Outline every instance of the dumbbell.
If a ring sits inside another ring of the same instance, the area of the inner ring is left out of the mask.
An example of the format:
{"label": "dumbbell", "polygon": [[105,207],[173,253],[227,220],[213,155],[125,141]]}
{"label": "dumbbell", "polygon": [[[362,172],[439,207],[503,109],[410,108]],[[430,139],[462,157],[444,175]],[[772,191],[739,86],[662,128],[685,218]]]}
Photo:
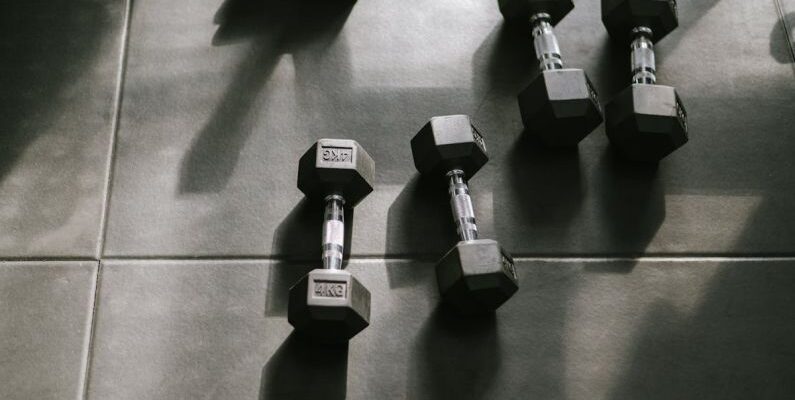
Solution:
{"label": "dumbbell", "polygon": [[675,88],[656,84],[656,70],[653,44],[660,40],[678,26],[676,0],[602,0],[602,20],[611,37],[621,42],[630,44],[631,57],[632,84],[615,97],[605,108],[606,132],[611,143],[628,159],[646,162],[657,162],[688,142],[687,114]]}
{"label": "dumbbell", "polygon": [[536,56],[539,62],[540,72],[518,96],[519,106],[524,126],[528,132],[536,135],[546,144],[552,146],[575,146],[603,121],[602,110],[597,93],[584,71],[580,69],[564,68],[560,50],[553,28],[574,6],[571,0],[499,0],[499,7],[508,23],[524,27],[529,23],[533,39]]}
{"label": "dumbbell", "polygon": [[322,232],[322,269],[312,270],[289,290],[288,320],[299,334],[323,342],[345,342],[370,325],[370,292],[353,276],[343,269],[344,231],[344,208],[355,206],[373,190],[372,183],[374,179],[374,161],[356,141],[336,139],[319,139],[299,160],[298,187],[309,199],[324,200],[325,209]]}
{"label": "dumbbell", "polygon": [[424,176],[447,181],[453,215],[460,241],[442,257],[435,267],[439,290],[443,300],[462,313],[471,314],[493,311],[509,299],[519,288],[512,257],[494,240],[479,239],[475,216],[467,182],[488,160],[485,143],[481,135],[471,123],[470,118],[465,115],[433,117],[410,141],[415,167]]}

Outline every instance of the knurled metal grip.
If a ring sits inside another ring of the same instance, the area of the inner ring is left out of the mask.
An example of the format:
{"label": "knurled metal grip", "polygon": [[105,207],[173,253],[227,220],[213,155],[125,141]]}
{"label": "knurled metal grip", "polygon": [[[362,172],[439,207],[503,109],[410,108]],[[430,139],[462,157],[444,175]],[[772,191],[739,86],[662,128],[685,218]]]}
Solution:
{"label": "knurled metal grip", "polygon": [[652,38],[652,29],[645,27],[637,27],[632,30],[631,54],[632,82],[639,84],[656,84],[656,69]]}
{"label": "knurled metal grip", "polygon": [[449,180],[449,192],[454,221],[461,241],[468,241],[478,239],[478,233],[472,201],[469,192],[468,186],[465,180],[464,171],[455,169],[447,173]]}
{"label": "knurled metal grip", "polygon": [[545,13],[539,13],[531,15],[530,20],[535,51],[539,64],[540,70],[546,70],[563,69],[563,64],[559,45],[552,26],[550,22],[551,18],[549,14]]}
{"label": "knurled metal grip", "polygon": [[325,209],[322,233],[322,254],[323,268],[337,270],[342,269],[343,254],[344,246],[344,206],[345,202],[342,196],[338,195],[330,195],[325,198]]}

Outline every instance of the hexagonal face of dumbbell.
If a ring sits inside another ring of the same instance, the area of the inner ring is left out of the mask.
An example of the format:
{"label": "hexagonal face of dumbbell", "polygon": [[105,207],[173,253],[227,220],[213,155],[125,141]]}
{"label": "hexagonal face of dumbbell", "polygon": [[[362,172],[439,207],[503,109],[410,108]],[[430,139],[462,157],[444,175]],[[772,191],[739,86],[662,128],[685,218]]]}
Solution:
{"label": "hexagonal face of dumbbell", "polygon": [[442,299],[463,314],[474,314],[494,311],[509,299],[518,289],[518,282],[512,257],[494,240],[461,241],[440,260],[436,267],[437,281]]}
{"label": "hexagonal face of dumbbell", "polygon": [[531,16],[537,13],[546,13],[550,15],[552,25],[556,25],[560,20],[574,8],[574,3],[570,0],[499,0],[499,8],[505,19],[511,22],[529,24],[529,20]]}
{"label": "hexagonal face of dumbbell", "polygon": [[606,106],[606,131],[611,143],[626,157],[632,160],[647,162],[657,162],[678,148],[684,145],[688,140],[687,115],[680,99],[673,87],[659,85],[633,84],[620,93],[615,99]]}
{"label": "hexagonal face of dumbbell", "polygon": [[321,342],[343,342],[348,340],[364,329],[369,325],[370,313],[370,292],[354,277],[346,271],[337,270],[315,269],[305,276],[290,289],[288,309],[288,320],[294,327],[299,334]]}
{"label": "hexagonal face of dumbbell", "polygon": [[467,178],[472,177],[488,160],[486,146],[482,136],[472,124],[469,117],[464,115],[433,117],[414,137],[411,141],[411,147],[415,166],[420,173],[441,176],[454,169],[463,170]]}
{"label": "hexagonal face of dumbbell", "polygon": [[542,71],[518,97],[522,119],[527,131],[537,136],[549,146],[572,146],[577,144],[603,121],[602,112],[597,93],[582,69],[561,69]]}
{"label": "hexagonal face of dumbbell", "polygon": [[602,20],[611,37],[629,43],[632,39],[632,31],[635,27],[644,26],[652,30],[652,41],[656,42],[664,37],[678,26],[677,5],[675,0],[602,0]]}
{"label": "hexagonal face of dumbbell", "polygon": [[332,193],[340,194],[344,197],[347,206],[353,207],[357,204],[373,190],[374,172],[374,161],[364,149],[354,140],[334,139],[319,139],[299,160],[298,187],[307,197],[321,199]]}

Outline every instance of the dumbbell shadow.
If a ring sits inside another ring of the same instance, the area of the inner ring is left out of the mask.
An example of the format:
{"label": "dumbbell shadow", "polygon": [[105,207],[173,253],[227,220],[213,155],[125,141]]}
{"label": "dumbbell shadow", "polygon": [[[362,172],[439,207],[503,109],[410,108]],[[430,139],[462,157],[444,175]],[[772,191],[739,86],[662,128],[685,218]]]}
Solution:
{"label": "dumbbell shadow", "polygon": [[[274,265],[269,278],[266,305],[266,316],[286,316],[290,288],[312,269],[321,268],[321,236],[323,220],[324,206],[323,202],[304,198],[296,206],[282,221],[275,231],[271,251],[274,257],[283,260]],[[345,239],[343,266],[347,265],[350,255],[350,244],[353,231],[353,222],[354,210],[346,207],[344,216],[345,228]]]}
{"label": "dumbbell shadow", "polygon": [[416,393],[408,393],[408,398],[453,399],[475,399],[488,398],[490,390],[500,368],[501,360],[496,320],[494,313],[464,318],[443,304],[437,307],[421,329],[417,337],[409,373],[409,389]]}
{"label": "dumbbell shadow", "polygon": [[262,370],[259,400],[302,399],[345,399],[346,393],[348,354],[348,343],[342,343],[332,347],[327,344],[317,344],[302,339],[293,332],[272,356]]}
{"label": "dumbbell shadow", "polygon": [[[213,18],[218,28],[212,40],[214,47],[250,42],[248,54],[230,74],[233,77],[204,126],[198,133],[182,161],[179,188],[179,193],[209,193],[223,190],[232,176],[243,148],[253,132],[250,121],[256,107],[263,109],[268,107],[258,98],[283,54],[293,54],[298,72],[309,68],[300,68],[308,64],[315,68],[316,60],[307,54],[310,46],[319,47],[327,46],[339,33],[356,1],[325,2],[321,0],[288,1],[284,0],[226,0]],[[298,80],[307,78],[299,75]]]}
{"label": "dumbbell shadow", "polygon": [[[410,252],[413,259],[434,263],[456,243],[455,228],[451,214],[448,194],[444,185],[416,174],[404,188],[389,208],[387,225],[386,246],[388,256],[397,256]],[[422,277],[397,264],[388,264],[387,269],[390,288],[399,288],[420,284]]]}
{"label": "dumbbell shadow", "polygon": [[581,209],[585,192],[580,163],[580,155],[577,147],[547,147],[535,136],[523,133],[512,149],[508,157],[510,184],[505,186],[513,204],[521,204],[517,209],[522,222],[535,231],[540,231],[546,233],[534,239],[540,241],[539,248],[553,249],[570,240],[568,229]]}
{"label": "dumbbell shadow", "polygon": [[[598,219],[599,226],[604,227],[605,247],[611,249],[617,249],[620,256],[640,256],[646,253],[646,249],[655,236],[666,217],[666,209],[663,184],[657,176],[657,165],[640,162],[631,162],[624,159],[611,147],[604,152],[599,164],[600,177],[598,194],[602,195],[598,202],[603,207],[599,210]],[[586,270],[593,272],[607,272],[626,273],[631,271],[637,262],[619,263],[607,270],[600,266],[586,266]]]}

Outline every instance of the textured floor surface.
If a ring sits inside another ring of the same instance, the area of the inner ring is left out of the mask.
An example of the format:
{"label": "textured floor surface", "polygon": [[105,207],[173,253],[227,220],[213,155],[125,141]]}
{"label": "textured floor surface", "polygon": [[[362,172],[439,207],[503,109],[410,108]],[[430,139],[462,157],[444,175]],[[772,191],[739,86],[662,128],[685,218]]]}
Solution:
{"label": "textured floor surface", "polygon": [[[351,6],[274,0],[35,0],[9,6],[0,16],[0,296],[0,398],[5,399],[625,399],[795,399],[795,101],[795,0],[679,0],[680,27],[656,45],[659,82],[677,87],[688,112],[691,142],[652,169],[616,159],[600,126],[574,151],[547,150],[524,136],[515,97],[536,71],[530,39],[504,27],[495,0],[361,0]],[[321,211],[312,207],[295,187],[298,157],[321,136],[357,139],[376,161],[376,189],[352,214],[349,269],[373,292],[372,325],[343,349],[311,345],[293,337],[285,316],[287,288],[318,262]],[[521,291],[493,316],[464,320],[439,307],[432,265],[455,241],[444,187],[430,188],[416,176],[407,142],[430,116],[469,113],[484,135],[492,160],[471,182],[481,233],[498,240],[516,256]],[[629,79],[627,47],[610,41],[601,23],[598,0],[584,0],[556,27],[566,65],[587,70],[604,103],[625,87]]]}

